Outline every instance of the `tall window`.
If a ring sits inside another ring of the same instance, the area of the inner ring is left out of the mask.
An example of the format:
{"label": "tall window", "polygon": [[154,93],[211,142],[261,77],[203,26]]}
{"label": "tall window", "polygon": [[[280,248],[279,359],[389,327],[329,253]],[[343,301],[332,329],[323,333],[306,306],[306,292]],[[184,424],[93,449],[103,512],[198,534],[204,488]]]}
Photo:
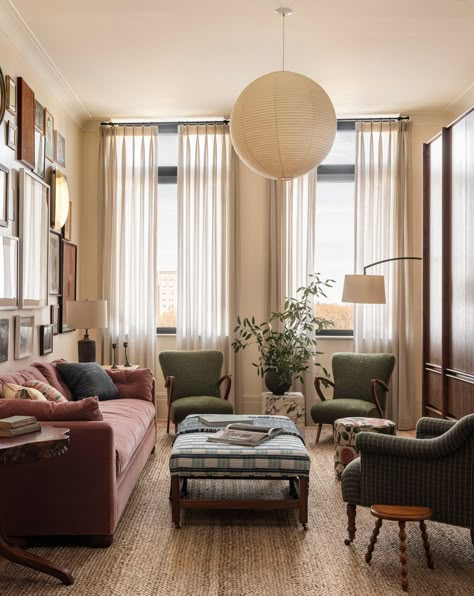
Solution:
{"label": "tall window", "polygon": [[159,126],[158,182],[158,294],[157,333],[176,333],[177,262],[177,177],[178,143],[177,129],[176,125],[164,125]]}
{"label": "tall window", "polygon": [[326,291],[327,297],[319,300],[316,306],[316,315],[332,320],[335,327],[324,331],[324,335],[351,335],[353,327],[353,306],[341,302],[344,275],[353,271],[354,263],[354,181],[355,159],[355,123],[339,121],[335,142],[330,153],[318,169],[317,176],[316,227],[316,267],[322,278],[335,280],[334,286]]}

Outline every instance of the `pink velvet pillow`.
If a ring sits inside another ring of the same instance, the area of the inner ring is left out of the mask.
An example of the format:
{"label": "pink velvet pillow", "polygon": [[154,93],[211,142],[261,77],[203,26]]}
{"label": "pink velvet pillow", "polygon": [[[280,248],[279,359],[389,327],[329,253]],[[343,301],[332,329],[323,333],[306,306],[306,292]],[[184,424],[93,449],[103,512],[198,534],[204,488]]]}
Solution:
{"label": "pink velvet pillow", "polygon": [[99,403],[97,397],[88,397],[76,402],[62,402],[56,403],[48,401],[12,400],[0,399],[0,418],[4,418],[15,415],[27,415],[34,416],[41,421],[100,421],[104,419],[99,408]]}
{"label": "pink velvet pillow", "polygon": [[119,391],[119,395],[121,399],[127,398],[138,399],[149,401],[153,401],[153,394],[154,380],[152,371],[147,368],[139,368],[141,369],[130,370],[122,369],[114,371],[107,369],[106,371]]}

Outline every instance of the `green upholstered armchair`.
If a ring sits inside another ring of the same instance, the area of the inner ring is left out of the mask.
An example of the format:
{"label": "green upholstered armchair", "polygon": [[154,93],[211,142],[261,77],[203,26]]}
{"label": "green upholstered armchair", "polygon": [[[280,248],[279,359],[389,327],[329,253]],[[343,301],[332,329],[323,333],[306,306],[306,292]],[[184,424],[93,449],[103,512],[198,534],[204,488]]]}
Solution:
{"label": "green upholstered armchair", "polygon": [[[162,351],[159,355],[159,360],[164,377],[167,390],[168,407],[167,432],[169,433],[170,420],[174,423],[176,427],[188,414],[233,414],[233,405],[228,401],[231,385],[231,379],[229,375],[221,376],[223,361],[223,356],[222,352],[212,350],[192,351]],[[226,381],[225,393],[222,399],[220,392],[220,385]]]}
{"label": "green upholstered armchair", "polygon": [[[318,442],[323,424],[332,424],[339,418],[357,416],[383,418],[385,410],[386,394],[395,363],[395,356],[387,353],[334,353],[332,360],[332,365],[334,381],[321,377],[316,376],[314,382],[317,393],[321,401],[312,406],[310,413],[314,422],[318,424],[316,443]],[[321,385],[331,385],[334,389],[332,399],[327,400],[322,392]]]}
{"label": "green upholstered armchair", "polygon": [[355,523],[357,505],[369,507],[374,504],[431,507],[433,521],[471,528],[471,539],[474,545],[474,414],[470,414],[457,421],[440,420],[431,418],[420,418],[416,428],[416,439],[372,433],[360,433],[356,439],[356,446],[361,455],[347,466],[342,475],[342,495],[347,507],[349,538],[345,541],[348,545],[354,539],[356,530]]}

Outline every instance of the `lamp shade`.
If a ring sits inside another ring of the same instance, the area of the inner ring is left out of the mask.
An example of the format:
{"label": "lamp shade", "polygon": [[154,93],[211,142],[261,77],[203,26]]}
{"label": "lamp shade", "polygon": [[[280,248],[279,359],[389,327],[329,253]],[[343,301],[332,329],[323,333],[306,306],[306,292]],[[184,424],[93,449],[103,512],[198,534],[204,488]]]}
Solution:
{"label": "lamp shade", "polygon": [[386,304],[385,294],[384,277],[380,275],[345,275],[344,285],[343,289],[342,302],[362,303],[371,304]]}
{"label": "lamp shade", "polygon": [[239,95],[232,110],[230,121],[230,134],[234,148],[240,158],[250,169],[267,178],[284,180],[298,177],[312,170],[322,162],[331,149],[336,133],[336,114],[330,99],[324,89],[311,79],[303,75],[289,71],[276,71],[263,76],[250,83]]}
{"label": "lamp shade", "polygon": [[67,301],[68,324],[72,327],[80,329],[92,329],[105,328],[108,326],[107,307],[107,300],[87,301]]}
{"label": "lamp shade", "polygon": [[52,187],[51,216],[51,227],[55,230],[60,230],[64,225],[67,219],[69,211],[69,193],[67,179],[65,175],[57,169],[53,171]]}

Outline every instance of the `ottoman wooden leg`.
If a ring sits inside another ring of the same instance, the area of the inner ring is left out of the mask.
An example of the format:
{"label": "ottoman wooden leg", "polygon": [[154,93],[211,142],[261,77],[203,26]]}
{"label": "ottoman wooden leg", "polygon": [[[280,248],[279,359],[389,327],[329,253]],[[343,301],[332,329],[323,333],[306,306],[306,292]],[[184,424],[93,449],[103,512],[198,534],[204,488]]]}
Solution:
{"label": "ottoman wooden leg", "polygon": [[408,572],[407,568],[406,549],[406,542],[405,521],[398,521],[399,528],[400,548],[400,563],[401,583],[403,590],[406,591],[408,590],[408,581],[407,576]]}
{"label": "ottoman wooden leg", "polygon": [[344,541],[346,545],[350,545],[353,540],[354,540],[356,532],[356,527],[355,523],[356,517],[356,505],[352,504],[347,504],[347,510],[348,524],[347,529],[349,538]]}
{"label": "ottoman wooden leg", "polygon": [[308,530],[308,504],[309,482],[309,478],[299,476],[299,521],[303,526],[304,530]]}
{"label": "ottoman wooden leg", "polygon": [[429,568],[433,570],[434,566],[431,554],[430,549],[427,533],[426,529],[426,525],[424,521],[420,521],[420,528],[426,555],[427,563]]}
{"label": "ottoman wooden leg", "polygon": [[176,528],[180,528],[180,477],[177,475],[171,475],[171,498],[172,518],[172,522],[175,524]]}
{"label": "ottoman wooden leg", "polygon": [[368,564],[371,560],[372,556],[380,529],[382,525],[382,520],[381,518],[377,518],[375,523],[375,527],[372,534],[371,538],[365,558],[365,559]]}

